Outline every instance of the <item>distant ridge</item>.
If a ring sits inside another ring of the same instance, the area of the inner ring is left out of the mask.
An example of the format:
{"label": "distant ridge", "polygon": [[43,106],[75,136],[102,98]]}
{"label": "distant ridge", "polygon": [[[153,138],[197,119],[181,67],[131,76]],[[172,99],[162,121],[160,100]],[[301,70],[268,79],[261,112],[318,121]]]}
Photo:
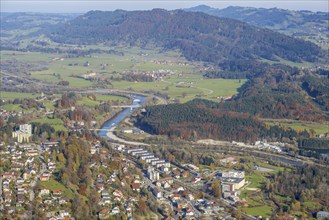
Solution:
{"label": "distant ridge", "polygon": [[[60,24],[49,31],[48,35],[55,41],[65,43],[70,43],[89,44],[108,41],[125,43],[129,45],[133,44],[144,45],[151,42],[166,49],[179,49],[187,59],[199,61],[211,62],[217,64],[224,60],[239,59],[250,59],[252,60],[262,58],[273,60],[277,57],[296,62],[304,61],[313,62],[319,59],[324,53],[319,47],[312,43],[290,37],[265,29],[258,28],[245,23],[227,18],[220,18],[197,12],[186,12],[181,10],[169,11],[161,9],[155,9],[150,11],[129,11],[117,10],[112,12],[96,11],[91,11],[64,24]],[[205,5],[200,7],[207,8]]]}
{"label": "distant ridge", "polygon": [[313,12],[305,10],[298,11],[294,11],[276,8],[265,9],[265,8],[242,7],[236,6],[230,6],[226,8],[220,9],[214,8],[204,5],[200,5],[195,7],[183,9],[187,11],[197,12],[201,12],[209,14],[214,16],[230,18],[242,21],[257,26],[262,27],[266,27],[275,30],[282,30],[282,31],[295,28],[300,28],[301,32],[302,31],[308,32],[314,28],[323,32],[324,33],[328,33],[329,29],[328,28],[329,16],[329,12]]}

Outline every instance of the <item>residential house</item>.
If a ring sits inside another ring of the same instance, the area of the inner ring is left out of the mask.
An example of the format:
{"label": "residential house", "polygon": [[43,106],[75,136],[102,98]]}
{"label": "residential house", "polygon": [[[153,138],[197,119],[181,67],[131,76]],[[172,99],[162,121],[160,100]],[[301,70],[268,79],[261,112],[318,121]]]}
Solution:
{"label": "residential house", "polygon": [[71,217],[71,216],[69,212],[64,210],[60,210],[59,213],[59,217],[62,219],[70,219]]}
{"label": "residential house", "polygon": [[133,191],[141,192],[140,191],[141,185],[142,184],[135,182],[131,184],[131,187]]}
{"label": "residential house", "polygon": [[52,190],[52,195],[55,196],[61,196],[62,194],[62,190],[56,189],[54,190]]}
{"label": "residential house", "polygon": [[49,181],[50,177],[50,173],[46,172],[42,174],[41,173],[40,180],[43,181]]}
{"label": "residential house", "polygon": [[110,217],[110,213],[109,209],[103,209],[98,213],[98,217],[100,220],[107,219]]}
{"label": "residential house", "polygon": [[36,170],[32,169],[28,169],[25,173],[24,171],[23,178],[25,180],[29,179],[36,175]]}
{"label": "residential house", "polygon": [[59,197],[58,199],[58,203],[61,205],[64,205],[68,203],[68,199],[66,198]]}
{"label": "residential house", "polygon": [[13,172],[5,172],[2,176],[3,179],[7,179],[14,180],[16,179],[16,174]]}
{"label": "residential house", "polygon": [[116,207],[112,209],[111,214],[112,215],[120,214],[120,210],[119,207]]}
{"label": "residential house", "polygon": [[173,175],[174,178],[179,179],[181,174],[181,172],[177,169],[176,169],[172,171]]}
{"label": "residential house", "polygon": [[40,191],[39,195],[42,196],[49,195],[50,194],[50,190],[46,188],[42,188]]}

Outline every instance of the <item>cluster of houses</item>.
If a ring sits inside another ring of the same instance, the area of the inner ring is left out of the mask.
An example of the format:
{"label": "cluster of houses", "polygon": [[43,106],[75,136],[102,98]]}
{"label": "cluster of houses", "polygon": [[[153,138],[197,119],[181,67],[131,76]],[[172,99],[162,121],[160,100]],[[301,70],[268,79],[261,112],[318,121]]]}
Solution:
{"label": "cluster of houses", "polygon": [[[90,167],[98,166],[107,169],[111,169],[110,176],[102,173],[98,173],[96,178],[94,184],[100,196],[98,201],[98,205],[102,207],[98,214],[98,219],[107,219],[112,217],[110,216],[117,216],[121,214],[124,214],[131,218],[134,210],[134,203],[138,201],[138,197],[128,197],[123,191],[116,187],[113,187],[113,184],[117,184],[124,189],[131,188],[138,195],[141,189],[142,181],[138,175],[134,175],[131,184],[127,184],[126,178],[130,177],[128,173],[131,168],[134,167],[133,162],[129,160],[124,157],[114,157],[110,155],[108,149],[104,148],[99,141],[95,141],[91,143],[90,152],[93,155],[97,155],[96,160],[92,159]],[[126,146],[118,144],[113,144],[116,150],[123,150]],[[111,164],[116,164],[117,168],[111,168]],[[124,207],[124,212],[123,210],[119,207]]]}
{"label": "cluster of houses", "polygon": [[[36,197],[34,188],[35,188],[37,181],[49,181],[51,174],[56,169],[56,164],[51,161],[43,161],[39,159],[42,151],[47,151],[58,142],[52,142],[40,145],[28,143],[22,144],[18,143],[13,146],[8,146],[2,145],[2,149],[0,152],[2,162],[10,164],[10,169],[2,174],[1,181],[2,188],[0,197],[1,199],[1,207],[6,209],[9,214],[13,214],[17,208],[20,210],[24,210],[29,203]],[[60,204],[64,204],[64,199],[60,198],[61,190],[52,190],[43,188],[40,192],[36,192],[41,196],[51,195],[56,197],[56,199]],[[53,203],[52,199],[44,198],[43,204],[48,204]],[[29,130],[29,127],[23,129]]]}
{"label": "cluster of houses", "polygon": [[150,62],[161,65],[174,66],[174,65],[183,66],[189,66],[189,63],[187,62],[170,61],[167,60],[150,60]]}
{"label": "cluster of houses", "polygon": [[119,189],[115,189],[111,194],[108,190],[103,189],[105,190],[100,191],[101,198],[98,204],[102,206],[104,208],[99,211],[98,215],[99,219],[107,219],[111,216],[120,214],[122,212],[121,211],[118,204],[122,204],[124,208],[125,212],[125,214],[129,217],[131,217],[134,209],[134,202],[138,201],[139,200],[135,197],[128,198],[125,196],[123,194]]}
{"label": "cluster of houses", "polygon": [[140,71],[136,70],[126,71],[122,73],[126,75],[129,74],[141,74],[145,76],[151,77],[154,80],[160,81],[165,77],[167,76],[176,74],[177,71],[176,70],[164,69],[157,69],[159,70],[145,71]]}
{"label": "cluster of houses", "polygon": [[0,109],[0,116],[5,120],[6,120],[10,117],[17,117],[15,116],[21,117],[23,113],[20,111],[21,112],[12,111],[8,111],[4,109]]}
{"label": "cluster of houses", "polygon": [[[174,213],[175,218],[195,219],[199,219],[202,215],[215,216],[217,217],[219,212],[221,212],[220,216],[227,217],[231,217],[230,213],[225,212],[223,208],[206,199],[198,199],[194,192],[188,190],[187,186],[200,181],[201,177],[199,173],[199,167],[192,164],[186,164],[181,168],[174,166],[170,163],[157,157],[146,150],[142,148],[125,148],[124,145],[116,145],[115,149],[126,153],[132,156],[137,160],[145,162],[147,167],[145,171],[145,176],[144,183],[148,189],[158,201],[159,203],[166,204]],[[242,176],[243,181],[233,183],[228,180],[222,183],[226,186],[233,185],[233,190],[236,190],[240,188],[244,185],[244,172],[238,175],[231,174],[233,180],[234,176],[237,179]],[[224,174],[224,177],[229,177],[229,175]]]}

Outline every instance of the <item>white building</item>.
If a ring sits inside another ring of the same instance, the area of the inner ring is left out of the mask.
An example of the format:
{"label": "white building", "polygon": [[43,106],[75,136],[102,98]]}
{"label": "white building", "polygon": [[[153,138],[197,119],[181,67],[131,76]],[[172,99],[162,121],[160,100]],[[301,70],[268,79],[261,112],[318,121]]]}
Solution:
{"label": "white building", "polygon": [[13,138],[17,138],[17,142],[21,143],[24,142],[29,142],[29,139],[32,135],[32,125],[30,124],[23,124],[25,125],[20,125],[19,130],[12,132],[12,136]]}
{"label": "white building", "polygon": [[227,178],[244,178],[245,176],[245,172],[243,171],[237,171],[233,170],[231,171],[227,171],[222,173],[222,177]]}

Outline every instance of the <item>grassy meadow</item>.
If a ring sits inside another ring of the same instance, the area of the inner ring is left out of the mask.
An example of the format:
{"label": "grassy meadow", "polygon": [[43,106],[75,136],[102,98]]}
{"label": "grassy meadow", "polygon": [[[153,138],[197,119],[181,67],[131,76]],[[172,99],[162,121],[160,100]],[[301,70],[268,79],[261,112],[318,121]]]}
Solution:
{"label": "grassy meadow", "polygon": [[289,128],[293,129],[297,131],[303,131],[305,128],[308,132],[309,131],[312,129],[314,130],[316,134],[321,134],[329,132],[329,124],[327,123],[321,123],[301,121],[296,121],[292,120],[286,121],[280,121],[270,120],[272,121],[267,121],[266,124],[273,126],[273,125],[277,125],[284,128]]}

